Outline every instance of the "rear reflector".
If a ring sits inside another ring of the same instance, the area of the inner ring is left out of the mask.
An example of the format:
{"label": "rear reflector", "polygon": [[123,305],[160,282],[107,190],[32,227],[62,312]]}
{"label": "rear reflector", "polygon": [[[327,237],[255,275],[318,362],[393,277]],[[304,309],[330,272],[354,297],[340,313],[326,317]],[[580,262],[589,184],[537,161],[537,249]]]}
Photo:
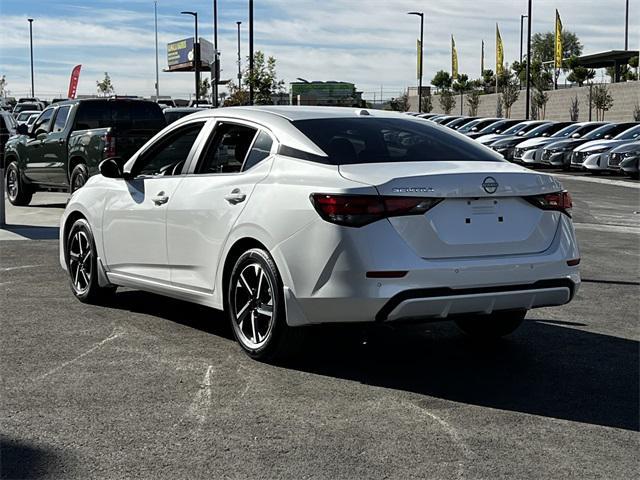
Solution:
{"label": "rear reflector", "polygon": [[385,197],[377,195],[347,195],[315,193],[310,195],[310,199],[315,209],[323,219],[331,223],[345,226],[360,227],[384,218],[398,216],[423,214],[439,203],[443,199],[435,198],[405,197],[397,197],[393,196]]}
{"label": "rear reflector", "polygon": [[366,278],[402,278],[409,272],[405,271],[370,271],[366,273]]}
{"label": "rear reflector", "polygon": [[529,197],[524,197],[524,199],[541,209],[546,210],[553,210],[562,212],[571,217],[572,200],[571,195],[566,191],[562,191],[549,194]]}
{"label": "rear reflector", "polygon": [[579,258],[576,259],[568,260],[567,263],[568,266],[576,266],[579,264],[580,264],[581,259]]}

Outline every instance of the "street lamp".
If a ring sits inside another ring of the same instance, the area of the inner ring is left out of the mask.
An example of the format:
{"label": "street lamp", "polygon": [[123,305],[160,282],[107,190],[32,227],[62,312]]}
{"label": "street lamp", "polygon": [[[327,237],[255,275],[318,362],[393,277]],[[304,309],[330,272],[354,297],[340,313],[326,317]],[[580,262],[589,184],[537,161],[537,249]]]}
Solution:
{"label": "street lamp", "polygon": [[531,35],[532,13],[532,0],[528,0],[528,13],[527,18],[528,22],[527,51],[526,78],[526,91],[525,114],[525,118],[527,121],[530,117],[530,89],[531,83],[530,70],[530,66],[531,62],[529,60],[531,57]]}
{"label": "street lamp", "polygon": [[219,78],[220,68],[218,62],[219,62],[218,49],[218,17],[217,0],[213,0],[214,34],[214,60],[213,85],[213,96],[216,109],[218,106],[218,100],[219,92],[218,94]]}
{"label": "street lamp", "polygon": [[424,21],[424,12],[408,12],[409,15],[415,15],[420,17],[420,41],[419,64],[419,70],[418,74],[419,78],[418,97],[418,112],[421,113],[422,111],[422,90],[423,68],[423,43]]}
{"label": "street lamp", "polygon": [[253,0],[249,0],[249,104],[252,105],[254,104],[254,38],[254,4]]}
{"label": "street lamp", "polygon": [[158,34],[157,13],[157,0],[154,3],[154,14],[155,36],[155,70],[156,78],[155,85],[156,97],[156,101],[160,100],[159,99],[159,61],[158,38]]}
{"label": "street lamp", "polygon": [[193,49],[193,60],[195,68],[195,106],[197,107],[199,103],[199,79],[200,81],[199,73],[200,61],[198,35],[198,16],[197,12],[187,11],[183,11],[179,13],[186,15],[190,15],[194,17],[195,29],[195,35]]}
{"label": "street lamp", "polygon": [[528,18],[528,15],[520,15],[520,64],[522,63],[523,59],[523,22],[524,18]]}
{"label": "street lamp", "polygon": [[33,18],[28,18],[29,25],[30,45],[30,55],[31,77],[31,97],[35,97],[34,88],[34,77],[33,54],[33,45],[32,28],[32,24],[34,20]]}
{"label": "street lamp", "polygon": [[242,76],[241,71],[241,48],[240,31],[240,27],[242,23],[241,21],[236,21],[237,27],[237,54],[238,72],[237,76],[238,80],[238,89],[239,87],[240,89]]}

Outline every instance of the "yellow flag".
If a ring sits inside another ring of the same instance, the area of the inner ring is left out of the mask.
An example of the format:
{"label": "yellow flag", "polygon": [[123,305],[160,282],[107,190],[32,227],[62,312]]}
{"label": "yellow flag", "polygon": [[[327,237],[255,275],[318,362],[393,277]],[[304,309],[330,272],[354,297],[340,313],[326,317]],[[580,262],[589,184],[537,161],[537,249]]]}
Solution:
{"label": "yellow flag", "polygon": [[421,43],[419,39],[417,39],[417,79],[421,79],[420,78],[422,63],[422,54]]}
{"label": "yellow flag", "polygon": [[458,59],[457,52],[453,35],[451,37],[451,42],[452,51],[451,53],[452,57],[451,62],[452,60],[452,79],[454,80],[458,78]]}
{"label": "yellow flag", "polygon": [[496,74],[499,76],[503,74],[504,56],[504,48],[499,29],[496,23]]}
{"label": "yellow flag", "polygon": [[562,24],[558,10],[556,10],[555,35],[555,45],[554,66],[557,70],[562,67],[563,52],[562,37]]}

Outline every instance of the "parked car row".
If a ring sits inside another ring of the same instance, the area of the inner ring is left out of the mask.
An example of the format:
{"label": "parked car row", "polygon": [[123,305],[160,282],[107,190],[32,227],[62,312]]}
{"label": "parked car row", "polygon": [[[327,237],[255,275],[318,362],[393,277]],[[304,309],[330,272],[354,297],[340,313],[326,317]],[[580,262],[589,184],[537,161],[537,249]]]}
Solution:
{"label": "parked car row", "polygon": [[417,117],[448,127],[477,141],[499,153],[507,160],[534,168],[560,168],[565,171],[576,170],[587,171],[591,173],[615,173],[626,174],[638,180],[640,150],[640,122],[623,122],[619,123],[602,121],[580,122],[560,122],[545,120],[530,120],[470,117],[451,115],[423,114],[411,114]]}

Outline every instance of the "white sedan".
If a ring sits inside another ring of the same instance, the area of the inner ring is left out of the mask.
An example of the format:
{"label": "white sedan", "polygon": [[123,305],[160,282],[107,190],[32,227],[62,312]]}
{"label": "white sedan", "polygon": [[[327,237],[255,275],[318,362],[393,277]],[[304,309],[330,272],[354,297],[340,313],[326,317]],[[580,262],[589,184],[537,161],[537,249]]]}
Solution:
{"label": "white sedan", "polygon": [[511,164],[487,148],[447,128],[409,116],[382,111],[316,107],[232,107],[195,113],[166,127],[124,163],[108,158],[100,164],[100,173],[72,195],[61,221],[60,262],[69,274],[72,291],[83,302],[101,302],[122,285],[226,310],[238,342],[252,358],[267,359],[291,354],[307,331],[305,325],[341,322],[400,322],[406,320],[453,319],[465,333],[485,337],[505,336],[520,326],[528,309],[569,303],[579,287],[579,254],[571,217],[571,198],[555,177]]}

